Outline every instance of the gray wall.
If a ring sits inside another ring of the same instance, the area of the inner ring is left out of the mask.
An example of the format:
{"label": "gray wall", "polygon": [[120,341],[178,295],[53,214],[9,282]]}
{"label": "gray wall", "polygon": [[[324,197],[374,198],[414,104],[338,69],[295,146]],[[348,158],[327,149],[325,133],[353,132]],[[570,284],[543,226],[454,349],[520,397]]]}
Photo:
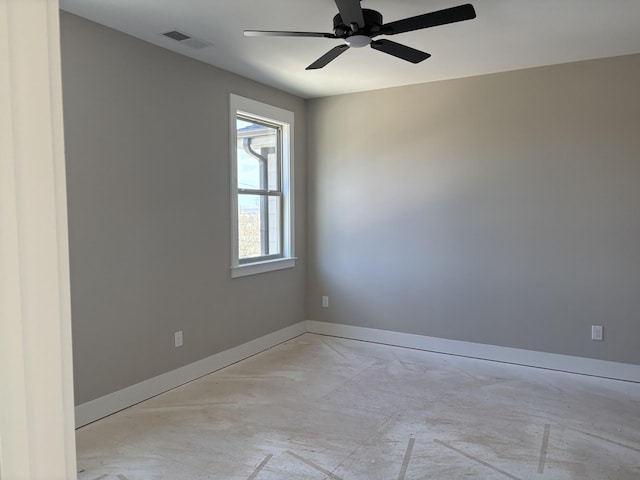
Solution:
{"label": "gray wall", "polygon": [[[154,46],[80,18],[62,12],[61,34],[70,239],[71,283],[76,404],[80,404],[304,320],[305,283],[305,104],[303,100]],[[295,148],[297,252],[301,257],[296,268],[231,280],[230,278],[230,195],[228,102],[230,92],[289,109],[296,114]],[[174,331],[184,331],[184,347],[174,349]]]}
{"label": "gray wall", "polygon": [[[640,364],[640,88],[640,56],[628,56],[312,100],[308,105],[308,239],[309,255],[307,315],[309,319],[490,344]],[[605,342],[590,341],[590,324],[605,325]],[[330,308],[321,308],[321,295],[330,295]]]}

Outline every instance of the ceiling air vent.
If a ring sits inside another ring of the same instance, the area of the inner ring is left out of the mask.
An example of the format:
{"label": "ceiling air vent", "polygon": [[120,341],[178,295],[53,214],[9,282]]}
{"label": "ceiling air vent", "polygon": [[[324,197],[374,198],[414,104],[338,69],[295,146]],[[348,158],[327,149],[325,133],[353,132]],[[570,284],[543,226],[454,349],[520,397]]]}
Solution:
{"label": "ceiling air vent", "polygon": [[174,30],[161,34],[176,41],[181,43],[181,44],[192,48],[199,49],[210,46],[213,44],[197,38],[193,36],[177,30]]}
{"label": "ceiling air vent", "polygon": [[181,41],[186,40],[191,38],[190,36],[176,30],[166,32],[162,34],[172,39],[177,41]]}

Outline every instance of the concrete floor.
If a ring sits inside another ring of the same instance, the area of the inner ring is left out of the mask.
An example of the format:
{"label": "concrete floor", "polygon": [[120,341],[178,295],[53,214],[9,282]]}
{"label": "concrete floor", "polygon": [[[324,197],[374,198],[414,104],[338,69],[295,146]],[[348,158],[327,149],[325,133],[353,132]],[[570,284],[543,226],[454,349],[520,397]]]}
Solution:
{"label": "concrete floor", "polygon": [[580,479],[607,480],[640,479],[640,384],[629,383],[464,358],[310,334],[305,335],[76,431],[80,480],[204,479],[245,480],[326,480],[505,479]]}

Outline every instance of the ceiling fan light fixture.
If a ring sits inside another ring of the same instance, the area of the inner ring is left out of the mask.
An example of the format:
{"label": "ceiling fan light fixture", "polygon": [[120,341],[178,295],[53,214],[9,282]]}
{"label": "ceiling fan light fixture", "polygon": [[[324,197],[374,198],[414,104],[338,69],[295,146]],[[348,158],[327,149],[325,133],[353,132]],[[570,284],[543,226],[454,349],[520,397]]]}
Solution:
{"label": "ceiling fan light fixture", "polygon": [[371,37],[364,35],[352,35],[344,39],[344,40],[347,45],[352,48],[361,48],[365,47],[369,45],[371,41]]}

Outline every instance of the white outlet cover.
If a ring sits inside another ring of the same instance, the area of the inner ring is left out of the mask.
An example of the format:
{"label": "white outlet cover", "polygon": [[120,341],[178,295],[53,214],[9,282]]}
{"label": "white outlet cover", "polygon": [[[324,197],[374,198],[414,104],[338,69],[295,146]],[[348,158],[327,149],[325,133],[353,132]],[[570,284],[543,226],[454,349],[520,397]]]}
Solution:
{"label": "white outlet cover", "polygon": [[603,340],[603,328],[602,326],[592,325],[592,337],[591,335],[592,340],[601,341]]}
{"label": "white outlet cover", "polygon": [[183,332],[181,331],[177,332],[175,332],[175,346],[176,348],[182,346],[183,344]]}

